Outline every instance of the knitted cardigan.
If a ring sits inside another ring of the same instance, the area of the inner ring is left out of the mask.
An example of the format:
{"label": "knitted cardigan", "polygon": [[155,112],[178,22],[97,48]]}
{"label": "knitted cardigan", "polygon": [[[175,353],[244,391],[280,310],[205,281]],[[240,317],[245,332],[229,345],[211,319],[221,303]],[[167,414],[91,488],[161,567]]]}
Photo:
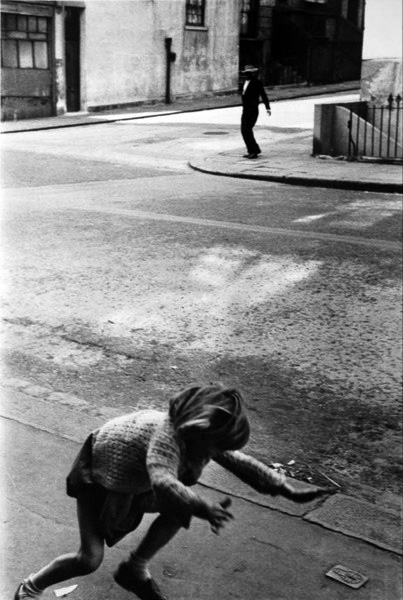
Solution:
{"label": "knitted cardigan", "polygon": [[183,441],[176,431],[168,413],[154,410],[143,410],[116,418],[108,422],[93,434],[92,463],[92,475],[94,480],[109,491],[131,494],[140,494],[153,491],[159,505],[165,511],[171,511],[182,520],[187,520],[192,514],[201,518],[208,518],[208,503],[187,487],[196,484],[207,462],[212,459],[258,491],[274,495],[278,494],[286,478],[253,458],[239,451],[217,452],[211,456],[204,448],[192,448]]}

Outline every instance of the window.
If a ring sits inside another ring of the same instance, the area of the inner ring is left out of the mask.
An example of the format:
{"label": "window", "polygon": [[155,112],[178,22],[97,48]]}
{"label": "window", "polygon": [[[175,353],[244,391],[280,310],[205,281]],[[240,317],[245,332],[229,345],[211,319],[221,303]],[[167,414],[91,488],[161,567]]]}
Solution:
{"label": "window", "polygon": [[45,17],[41,17],[1,13],[1,19],[2,41],[2,54],[1,65],[2,67],[26,69],[49,69],[49,19]]}
{"label": "window", "polygon": [[206,0],[186,0],[186,25],[195,26],[205,26],[205,8]]}
{"label": "window", "polygon": [[34,68],[32,42],[24,40],[18,41],[19,59],[19,63],[20,68]]}
{"label": "window", "polygon": [[256,37],[257,31],[258,16],[259,6],[259,0],[241,0],[241,18],[240,33],[242,37]]}
{"label": "window", "polygon": [[18,64],[17,41],[13,40],[5,41],[7,40],[2,40],[2,54],[1,65],[2,67],[17,68]]}

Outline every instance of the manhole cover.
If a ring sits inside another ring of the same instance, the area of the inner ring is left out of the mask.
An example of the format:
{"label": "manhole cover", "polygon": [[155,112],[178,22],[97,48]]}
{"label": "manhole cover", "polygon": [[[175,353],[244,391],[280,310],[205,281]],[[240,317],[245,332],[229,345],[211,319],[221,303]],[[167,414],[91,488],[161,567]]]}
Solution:
{"label": "manhole cover", "polygon": [[205,134],[203,135],[226,135],[229,133],[225,131],[208,131],[203,133]]}

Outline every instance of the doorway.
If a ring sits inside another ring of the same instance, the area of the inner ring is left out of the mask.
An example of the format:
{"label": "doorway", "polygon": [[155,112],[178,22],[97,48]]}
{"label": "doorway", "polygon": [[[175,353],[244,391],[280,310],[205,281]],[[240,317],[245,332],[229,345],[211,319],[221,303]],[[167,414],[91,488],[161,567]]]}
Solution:
{"label": "doorway", "polygon": [[68,112],[75,112],[79,111],[81,107],[80,80],[80,16],[81,10],[76,8],[71,8],[67,7],[65,10],[65,21],[64,25],[65,37],[65,53],[66,75],[66,107]]}

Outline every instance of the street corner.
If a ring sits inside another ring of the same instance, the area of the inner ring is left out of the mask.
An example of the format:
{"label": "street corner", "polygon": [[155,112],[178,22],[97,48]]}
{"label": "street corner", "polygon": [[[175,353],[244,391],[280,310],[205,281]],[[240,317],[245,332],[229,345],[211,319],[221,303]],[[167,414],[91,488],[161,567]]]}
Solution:
{"label": "street corner", "polygon": [[242,149],[229,151],[198,157],[192,157],[187,164],[194,170],[203,173],[236,178],[304,186],[385,193],[402,193],[402,178],[401,169],[395,165],[377,164],[370,165],[359,162],[340,161],[335,159],[325,160],[312,156],[310,147],[311,143],[311,137],[303,152],[295,153],[294,140],[290,138],[288,147],[284,147],[279,151],[273,147],[266,158],[264,154],[255,160],[249,160],[243,156]]}

